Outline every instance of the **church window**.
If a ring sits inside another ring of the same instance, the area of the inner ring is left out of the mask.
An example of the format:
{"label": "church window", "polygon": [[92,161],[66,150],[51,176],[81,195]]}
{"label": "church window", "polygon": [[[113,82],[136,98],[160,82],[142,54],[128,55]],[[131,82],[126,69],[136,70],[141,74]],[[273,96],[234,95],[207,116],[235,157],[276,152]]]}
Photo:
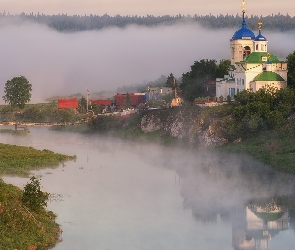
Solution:
{"label": "church window", "polygon": [[251,50],[249,46],[246,46],[245,45],[244,50],[243,57],[244,55],[243,59],[245,59],[251,52]]}
{"label": "church window", "polygon": [[258,44],[256,44],[256,51],[258,51]]}
{"label": "church window", "polygon": [[234,97],[235,93],[235,88],[229,88],[229,95],[232,99]]}

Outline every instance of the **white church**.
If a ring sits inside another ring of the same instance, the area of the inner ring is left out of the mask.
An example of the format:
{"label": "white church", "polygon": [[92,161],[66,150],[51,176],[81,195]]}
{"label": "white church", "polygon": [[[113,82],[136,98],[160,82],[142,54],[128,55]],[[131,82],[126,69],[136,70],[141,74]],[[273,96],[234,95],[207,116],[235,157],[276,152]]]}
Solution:
{"label": "white church", "polygon": [[225,97],[229,96],[232,98],[239,92],[246,89],[251,90],[255,92],[259,89],[268,85],[278,89],[287,87],[287,63],[279,60],[276,56],[268,52],[268,41],[262,34],[262,23],[258,21],[258,28],[259,32],[257,36],[249,29],[247,27],[245,19],[245,2],[243,0],[242,5],[242,27],[236,31],[230,41],[231,66],[229,70],[229,74],[221,78],[216,78],[216,97]]}

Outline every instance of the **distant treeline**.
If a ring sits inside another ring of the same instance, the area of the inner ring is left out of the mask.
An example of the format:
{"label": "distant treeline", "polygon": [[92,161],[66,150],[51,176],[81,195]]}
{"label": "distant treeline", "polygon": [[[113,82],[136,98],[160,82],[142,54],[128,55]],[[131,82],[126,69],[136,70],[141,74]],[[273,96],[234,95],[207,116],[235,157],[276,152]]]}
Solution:
{"label": "distant treeline", "polygon": [[[12,15],[4,13],[0,14],[0,22],[6,21],[10,23],[20,24],[28,21],[46,25],[55,30],[69,32],[91,30],[97,30],[110,27],[118,27],[122,28],[128,26],[128,25],[155,26],[162,24],[172,25],[181,21],[197,22],[203,27],[212,29],[227,28],[237,28],[241,26],[241,15],[223,15],[221,14],[217,16],[209,15],[201,16],[203,15],[185,16],[180,14],[175,16],[166,15],[162,16],[155,16],[151,15],[143,16],[119,16],[121,15],[111,16],[105,14],[101,16],[97,15],[75,15],[71,16],[66,14],[53,15],[37,14],[32,13],[28,14],[23,13],[16,15]],[[257,16],[252,15],[246,17],[247,25],[250,28],[255,30],[257,27],[257,22],[262,21],[264,25],[264,29],[283,32],[293,30],[295,30],[295,18],[288,15],[282,15],[280,13],[266,16]]]}

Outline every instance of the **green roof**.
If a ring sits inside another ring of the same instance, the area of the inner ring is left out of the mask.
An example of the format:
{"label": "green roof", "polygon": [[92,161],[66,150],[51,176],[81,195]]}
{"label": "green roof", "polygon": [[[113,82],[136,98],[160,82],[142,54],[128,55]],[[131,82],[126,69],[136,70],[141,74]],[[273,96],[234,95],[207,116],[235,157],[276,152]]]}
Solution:
{"label": "green roof", "polygon": [[[250,54],[246,57],[245,63],[264,63],[268,61],[268,62],[275,63],[280,62],[278,58],[272,54],[267,52],[254,52]],[[264,58],[262,57],[267,58],[267,61],[261,59]],[[268,57],[269,55],[269,59]]]}
{"label": "green roof", "polygon": [[280,75],[274,72],[269,71],[265,71],[261,73],[254,78],[254,81],[285,81]]}
{"label": "green roof", "polygon": [[275,221],[280,219],[284,214],[284,212],[270,213],[256,212],[256,214],[255,212],[256,216],[265,221]]}

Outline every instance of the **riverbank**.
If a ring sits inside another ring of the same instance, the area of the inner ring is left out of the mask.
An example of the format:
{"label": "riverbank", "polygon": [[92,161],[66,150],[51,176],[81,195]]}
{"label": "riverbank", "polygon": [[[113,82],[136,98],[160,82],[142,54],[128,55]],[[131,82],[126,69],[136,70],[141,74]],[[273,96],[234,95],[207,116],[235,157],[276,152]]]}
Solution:
{"label": "riverbank", "polygon": [[98,133],[104,135],[119,137],[123,139],[134,140],[144,143],[148,142],[159,143],[165,145],[195,149],[220,150],[226,152],[246,154],[250,155],[260,162],[265,164],[276,170],[287,173],[295,174],[295,125],[292,120],[286,125],[276,129],[261,131],[252,134],[248,133],[247,137],[233,141],[229,141],[221,136],[225,133],[232,133],[233,127],[224,127],[225,123],[218,124],[221,116],[222,118],[230,112],[230,107],[224,104],[222,108],[208,110],[197,107],[193,107],[170,110],[165,110],[140,113],[125,119],[117,119],[110,117],[101,117],[94,119],[86,126],[61,126],[51,128],[61,131],[67,131],[89,133]]}
{"label": "riverbank", "polygon": [[[28,207],[24,206],[22,201],[23,191],[17,187],[4,183],[0,177],[0,250],[22,249],[27,250],[48,249],[53,246],[59,241],[61,232],[57,223],[55,222],[56,216],[53,212],[47,210],[43,207],[37,211],[31,211]],[[56,167],[61,163],[66,161],[75,159],[77,156],[69,156],[55,153],[49,150],[38,150],[31,147],[19,146],[0,143],[0,175],[6,175],[29,176],[31,170],[41,169],[45,167]]]}
{"label": "riverbank", "polygon": [[39,212],[30,211],[28,208],[24,207],[21,201],[23,191],[13,185],[5,184],[0,178],[0,218],[1,216],[0,225],[0,250],[22,249],[27,250],[48,249],[54,246],[60,239],[61,232],[58,225],[55,221],[56,215],[52,212],[42,208]]}

